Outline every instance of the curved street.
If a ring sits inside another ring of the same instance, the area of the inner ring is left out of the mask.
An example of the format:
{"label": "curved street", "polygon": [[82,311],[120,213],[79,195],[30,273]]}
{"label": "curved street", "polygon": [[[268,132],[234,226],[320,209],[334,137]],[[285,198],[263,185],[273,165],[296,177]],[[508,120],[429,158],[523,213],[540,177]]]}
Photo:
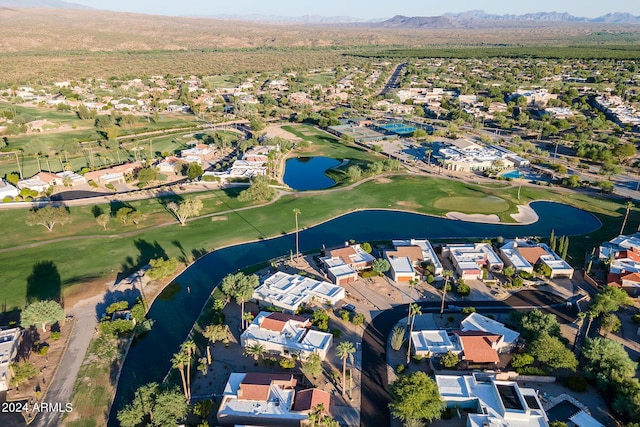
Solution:
{"label": "curved street", "polygon": [[[390,400],[388,392],[388,381],[386,351],[387,338],[397,322],[407,316],[408,304],[403,304],[382,312],[369,323],[364,331],[362,343],[361,415],[361,427],[380,426],[387,426],[391,424],[391,416],[388,407]],[[530,310],[534,308],[556,315],[560,323],[572,322],[576,316],[566,310],[566,300],[556,295],[541,291],[521,291],[502,301],[457,301],[456,305],[462,307],[474,306],[481,313],[505,312],[512,310]],[[438,313],[440,309],[440,302],[418,302],[424,313]]]}

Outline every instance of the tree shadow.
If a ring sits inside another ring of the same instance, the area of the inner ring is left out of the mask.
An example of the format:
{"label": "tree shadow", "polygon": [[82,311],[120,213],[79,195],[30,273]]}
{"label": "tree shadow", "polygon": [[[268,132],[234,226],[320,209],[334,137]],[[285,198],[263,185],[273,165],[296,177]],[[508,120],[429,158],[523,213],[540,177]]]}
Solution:
{"label": "tree shadow", "polygon": [[53,261],[45,260],[47,261],[40,261],[34,264],[31,275],[27,277],[27,286],[26,303],[28,304],[40,300],[53,300],[57,302],[62,302],[62,285],[61,278],[56,265]]}
{"label": "tree shadow", "polygon": [[130,203],[121,201],[116,199],[109,202],[110,215],[111,217],[115,217],[118,210],[125,207],[129,208],[133,210],[136,210]]}
{"label": "tree shadow", "polygon": [[162,292],[158,295],[157,299],[161,301],[172,301],[175,296],[179,294],[182,288],[181,283],[174,281],[165,287]]}
{"label": "tree shadow", "polygon": [[11,326],[14,324],[19,324],[21,309],[13,307],[8,311],[7,308],[6,301],[3,301],[0,305],[0,325],[7,325]]}
{"label": "tree shadow", "polygon": [[40,341],[40,335],[39,331],[36,326],[31,326],[23,331],[18,350],[18,358],[24,360],[28,359],[33,349],[35,343]]}
{"label": "tree shadow", "polygon": [[180,195],[171,191],[170,192],[166,192],[162,197],[157,197],[156,199],[159,204],[164,208],[168,210],[167,206],[171,203],[179,203],[185,199]]}
{"label": "tree shadow", "polygon": [[96,218],[104,213],[104,211],[100,206],[96,205],[94,205],[91,209],[92,215]]}
{"label": "tree shadow", "polygon": [[205,248],[196,248],[191,251],[191,252],[194,261],[209,253]]}
{"label": "tree shadow", "polygon": [[107,307],[112,304],[116,302],[123,301],[129,301],[129,309],[134,305],[136,301],[141,295],[140,289],[137,285],[132,288],[128,288],[123,290],[109,291],[104,295],[102,301],[96,304],[96,318],[99,322],[104,315]]}
{"label": "tree shadow", "polygon": [[[135,239],[134,244],[139,253],[138,257],[135,260],[131,257],[127,257],[124,263],[121,264],[121,273],[127,276],[148,264],[151,259],[161,258],[166,259],[168,258],[167,254],[163,247],[156,241],[151,243],[143,239]],[[117,278],[120,279],[120,273]]]}

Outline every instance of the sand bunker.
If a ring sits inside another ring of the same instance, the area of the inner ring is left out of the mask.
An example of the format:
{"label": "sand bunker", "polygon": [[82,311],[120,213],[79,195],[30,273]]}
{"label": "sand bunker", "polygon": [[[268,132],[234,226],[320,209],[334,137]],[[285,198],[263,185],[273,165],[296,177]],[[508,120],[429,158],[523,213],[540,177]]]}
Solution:
{"label": "sand bunker", "polygon": [[529,206],[518,205],[518,213],[514,214],[511,214],[511,217],[515,219],[518,222],[522,224],[530,224],[536,222],[539,218],[535,211]]}
{"label": "sand bunker", "polygon": [[489,223],[499,223],[500,221],[499,217],[495,214],[488,214],[490,215],[482,214],[466,214],[458,212],[450,212],[446,214],[446,218],[455,220],[459,220],[472,222]]}

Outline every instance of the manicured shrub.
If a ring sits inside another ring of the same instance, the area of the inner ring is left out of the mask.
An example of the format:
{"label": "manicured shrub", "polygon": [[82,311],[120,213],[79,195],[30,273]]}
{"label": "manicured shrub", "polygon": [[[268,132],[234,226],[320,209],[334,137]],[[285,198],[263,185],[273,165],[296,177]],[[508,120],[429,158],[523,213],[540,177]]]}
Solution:
{"label": "manicured shrub", "polygon": [[401,374],[405,371],[406,367],[404,364],[398,364],[396,368],[396,372],[397,374]]}
{"label": "manicured shrub", "polygon": [[566,386],[571,390],[575,392],[585,392],[588,387],[588,383],[584,376],[573,376],[572,377],[568,377],[565,381]]}

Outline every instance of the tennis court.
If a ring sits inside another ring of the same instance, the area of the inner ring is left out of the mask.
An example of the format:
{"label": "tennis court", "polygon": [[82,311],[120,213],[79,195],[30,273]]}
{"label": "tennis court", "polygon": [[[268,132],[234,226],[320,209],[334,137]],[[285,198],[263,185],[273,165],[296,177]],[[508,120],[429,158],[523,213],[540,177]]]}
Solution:
{"label": "tennis court", "polygon": [[412,134],[418,129],[415,127],[398,122],[394,123],[392,122],[383,125],[379,125],[378,128],[382,129],[389,132],[404,136]]}

